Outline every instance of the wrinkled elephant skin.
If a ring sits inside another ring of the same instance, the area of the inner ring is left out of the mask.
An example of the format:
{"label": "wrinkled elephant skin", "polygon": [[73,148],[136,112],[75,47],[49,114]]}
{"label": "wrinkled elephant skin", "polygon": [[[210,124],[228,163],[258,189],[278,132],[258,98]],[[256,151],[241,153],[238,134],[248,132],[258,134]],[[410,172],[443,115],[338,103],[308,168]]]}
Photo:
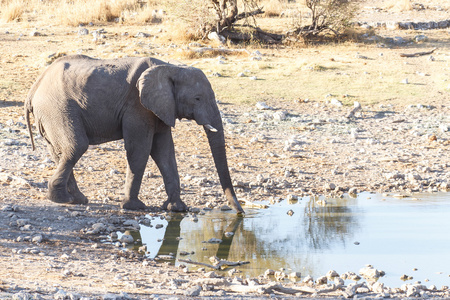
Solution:
{"label": "wrinkled elephant skin", "polygon": [[222,122],[211,85],[201,70],[192,67],[176,66],[153,58],[130,58],[107,60],[95,59],[80,55],[59,58],[40,76],[30,90],[25,103],[25,113],[33,147],[34,143],[30,123],[30,113],[34,116],[36,125],[47,144],[53,159],[57,165],[55,172],[49,180],[47,199],[59,203],[85,204],[89,201],[78,188],[73,172],[74,166],[89,146],[116,140],[123,139],[128,162],[125,184],[125,195],[121,206],[126,209],[138,210],[147,208],[138,197],[142,179],[149,156],[155,161],[162,175],[168,199],[164,203],[163,208],[174,211],[186,211],[187,207],[180,197],[180,185],[171,130],[175,125],[176,118],[194,120],[205,128],[222,187],[229,202],[241,214],[243,211],[237,199],[232,185],[227,163]]}

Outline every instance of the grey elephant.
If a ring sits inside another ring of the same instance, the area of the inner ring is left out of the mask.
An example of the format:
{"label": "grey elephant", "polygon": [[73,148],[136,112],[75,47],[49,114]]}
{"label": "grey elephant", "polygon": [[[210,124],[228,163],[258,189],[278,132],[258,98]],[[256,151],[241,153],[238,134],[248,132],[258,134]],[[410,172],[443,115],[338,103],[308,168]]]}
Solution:
{"label": "grey elephant", "polygon": [[125,186],[125,195],[121,204],[123,208],[133,210],[144,209],[147,207],[138,197],[143,175],[150,154],[162,174],[168,199],[163,203],[163,209],[174,211],[186,211],[187,207],[180,197],[180,185],[171,130],[175,125],[176,118],[194,120],[205,129],[222,188],[231,206],[240,214],[243,210],[235,195],[227,164],[223,127],[220,114],[211,85],[202,71],[194,67],[177,66],[152,58],[129,58],[106,60],[95,59],[81,55],[62,57],[57,60],[43,72],[31,88],[25,102],[25,113],[33,149],[35,149],[30,122],[30,112],[34,117],[36,125],[43,138],[47,141],[49,150],[57,166],[54,175],[49,179],[47,199],[59,203],[85,204],[89,201],[78,188],[73,171],[74,166],[89,146],[116,140],[123,139],[128,162]]}

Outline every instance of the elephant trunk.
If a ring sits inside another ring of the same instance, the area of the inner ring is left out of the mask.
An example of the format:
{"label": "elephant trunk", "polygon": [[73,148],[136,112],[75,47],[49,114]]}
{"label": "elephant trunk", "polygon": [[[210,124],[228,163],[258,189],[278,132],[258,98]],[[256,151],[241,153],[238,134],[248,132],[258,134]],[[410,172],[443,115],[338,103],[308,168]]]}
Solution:
{"label": "elephant trunk", "polygon": [[220,182],[226,197],[229,203],[239,214],[244,212],[235,194],[230,175],[227,161],[225,145],[224,133],[222,124],[213,124],[215,131],[211,129],[208,125],[204,126],[205,132],[206,132],[216,168],[219,176]]}

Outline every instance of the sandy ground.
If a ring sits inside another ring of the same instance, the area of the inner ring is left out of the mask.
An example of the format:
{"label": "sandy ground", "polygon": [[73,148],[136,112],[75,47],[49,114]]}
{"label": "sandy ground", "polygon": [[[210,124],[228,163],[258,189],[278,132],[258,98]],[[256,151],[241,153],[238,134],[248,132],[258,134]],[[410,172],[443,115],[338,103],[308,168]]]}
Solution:
{"label": "sandy ground", "polygon": [[[79,42],[77,28],[50,27],[37,30],[41,35],[30,36],[34,28],[1,23],[0,42],[0,130],[1,141],[0,170],[0,298],[31,299],[75,299],[182,298],[195,296],[236,298],[287,297],[294,294],[300,297],[335,297],[339,296],[398,297],[425,295],[440,297],[450,297],[448,288],[407,287],[403,290],[370,284],[343,286],[329,279],[328,285],[285,282],[281,284],[262,278],[240,281],[229,278],[211,278],[215,275],[195,268],[177,268],[163,261],[152,260],[101,242],[102,236],[142,221],[144,214],[150,213],[157,217],[167,216],[159,208],[166,197],[159,172],[153,162],[149,162],[141,191],[141,199],[150,206],[149,212],[132,212],[120,210],[119,206],[126,165],[122,142],[109,143],[91,148],[79,162],[76,172],[80,187],[90,200],[89,206],[74,206],[58,205],[45,200],[46,183],[54,168],[42,139],[36,138],[37,150],[32,153],[23,115],[23,100],[29,88],[44,67],[49,54],[61,49],[71,52],[81,49],[88,55],[103,56],[109,53],[102,44]],[[322,101],[295,99],[291,101],[265,100],[266,107],[245,104],[237,105],[222,99],[219,104],[224,116],[229,162],[238,197],[249,201],[285,198],[289,195],[328,195],[337,196],[350,192],[373,191],[411,195],[416,192],[448,191],[450,184],[449,160],[450,132],[450,94],[430,89],[430,98],[415,104],[399,101],[363,106],[349,117],[353,107],[343,106],[331,97]],[[192,122],[181,121],[177,123],[174,133],[183,199],[191,208],[220,207],[225,204],[204,133]],[[126,47],[126,40],[116,26],[107,31],[117,33],[118,44],[109,39],[113,49],[132,55],[134,50]],[[448,78],[450,54],[447,47],[432,54],[441,62],[442,74]],[[384,7],[382,2],[368,3],[366,10],[389,19],[391,14],[370,7]],[[362,56],[373,57],[379,55],[379,49],[368,47],[359,51]],[[170,60],[170,48],[161,47],[153,54]],[[273,57],[285,57],[283,50],[260,49]],[[412,63],[411,72],[424,72],[423,63]],[[435,12],[434,18],[442,18],[442,11],[430,7],[427,12]],[[428,36],[446,34],[441,31],[427,31]],[[97,230],[93,225],[100,223],[105,226]],[[138,28],[126,28],[138,32]]]}

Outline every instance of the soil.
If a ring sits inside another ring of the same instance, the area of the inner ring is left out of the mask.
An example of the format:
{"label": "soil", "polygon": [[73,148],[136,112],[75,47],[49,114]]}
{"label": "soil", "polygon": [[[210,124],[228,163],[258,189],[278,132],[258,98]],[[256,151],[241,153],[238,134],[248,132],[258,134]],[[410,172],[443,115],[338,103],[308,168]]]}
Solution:
{"label": "soil", "polygon": [[[111,53],[107,48],[130,55],[139,55],[126,43],[134,38],[123,32],[140,32],[138,27],[104,26],[108,32],[107,43],[80,41],[77,28],[42,26],[35,30],[28,25],[0,24],[0,35],[0,129],[1,142],[0,169],[0,298],[31,299],[119,299],[207,297],[250,298],[295,295],[303,297],[317,296],[322,297],[353,296],[357,290],[353,286],[309,285],[302,283],[283,282],[281,286],[262,278],[256,279],[262,288],[250,289],[255,280],[245,279],[240,290],[235,287],[239,282],[230,283],[232,278],[216,278],[206,269],[176,267],[162,260],[152,260],[101,241],[110,233],[126,227],[127,220],[143,221],[143,216],[164,217],[169,214],[158,209],[166,198],[161,177],[153,162],[149,161],[140,196],[149,207],[147,212],[126,211],[119,208],[126,167],[125,154],[122,141],[91,147],[78,164],[75,171],[80,187],[91,202],[86,206],[59,205],[45,199],[47,182],[55,167],[51,161],[42,138],[36,137],[37,151],[32,151],[23,115],[23,101],[29,88],[48,62],[61,52],[71,53],[82,52],[91,56],[105,57]],[[417,192],[449,191],[450,183],[449,160],[450,132],[450,96],[434,89],[423,103],[411,105],[399,102],[364,105],[351,116],[352,107],[342,105],[331,96],[325,101],[309,101],[301,98],[290,101],[267,100],[265,109],[251,105],[237,104],[218,99],[224,115],[229,163],[238,198],[250,201],[275,200],[293,195],[300,196],[315,195],[339,196],[345,193],[367,191],[410,195]],[[180,121],[173,132],[182,187],[182,198],[191,209],[209,207],[218,209],[225,204],[204,133],[194,122]],[[433,291],[419,288],[416,294],[394,287],[378,290],[368,283],[368,288],[358,290],[364,296],[390,296],[401,297],[427,294],[436,297],[450,297],[450,291],[446,287]],[[366,7],[360,20],[387,21],[393,17],[383,1],[365,1]],[[426,12],[427,19],[440,21],[449,11],[444,2],[438,10],[428,2],[422,12],[415,10],[404,20],[405,14],[397,14],[395,19],[402,22]],[[435,54],[442,63],[443,74],[448,78],[449,47]],[[162,45],[152,54],[168,61],[174,53],[169,45]],[[375,56],[380,51],[374,47],[359,49],[360,56]],[[448,34],[440,30],[430,30],[425,33],[430,37]],[[424,51],[420,48],[409,47],[408,52]],[[93,230],[98,223],[106,226],[100,230]],[[260,49],[273,55],[274,50]]]}

